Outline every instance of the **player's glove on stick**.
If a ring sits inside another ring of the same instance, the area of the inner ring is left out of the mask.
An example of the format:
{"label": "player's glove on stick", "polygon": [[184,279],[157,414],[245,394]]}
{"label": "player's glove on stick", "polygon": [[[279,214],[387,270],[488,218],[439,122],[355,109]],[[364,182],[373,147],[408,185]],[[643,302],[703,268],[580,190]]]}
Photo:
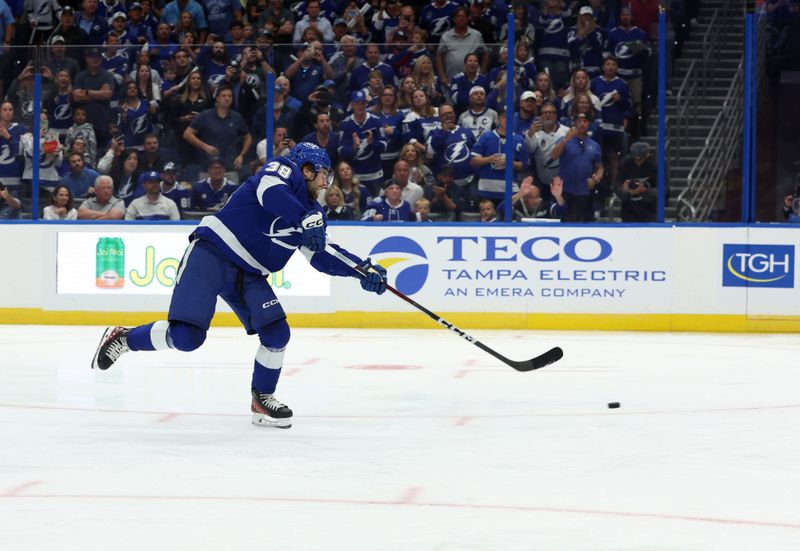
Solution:
{"label": "player's glove on stick", "polygon": [[302,230],[302,246],[314,252],[318,252],[324,250],[326,242],[323,216],[321,212],[313,210],[306,213],[301,222]]}
{"label": "player's glove on stick", "polygon": [[370,292],[374,292],[380,295],[386,291],[386,281],[387,271],[381,266],[372,264],[370,259],[368,258],[360,263],[359,267],[366,275],[361,275],[361,285],[363,289]]}

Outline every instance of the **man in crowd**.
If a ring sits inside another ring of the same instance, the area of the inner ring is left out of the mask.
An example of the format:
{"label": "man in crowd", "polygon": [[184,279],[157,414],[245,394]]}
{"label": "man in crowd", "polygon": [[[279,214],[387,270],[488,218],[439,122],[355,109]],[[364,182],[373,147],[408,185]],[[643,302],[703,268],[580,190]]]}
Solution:
{"label": "man in crowd", "polygon": [[475,86],[470,90],[469,97],[469,108],[458,117],[458,125],[472,131],[476,140],[483,134],[492,130],[497,126],[497,112],[486,106],[486,92],[484,88],[480,86]]}
{"label": "man in crowd", "polygon": [[443,87],[449,88],[451,79],[458,73],[464,71],[464,60],[467,54],[478,53],[482,54],[481,67],[481,72],[485,74],[487,70],[489,59],[483,39],[479,31],[468,27],[469,15],[467,8],[460,6],[453,11],[453,28],[442,35],[436,55],[436,69]]}
{"label": "man in crowd", "polygon": [[207,169],[208,174],[207,178],[194,184],[193,187],[193,202],[195,210],[210,212],[216,212],[224,207],[233,192],[237,190],[237,185],[229,181],[225,176],[225,165],[223,160],[219,157],[214,157],[209,161]]}
{"label": "man in crowd", "polygon": [[450,167],[453,172],[455,183],[460,187],[467,186],[472,179],[474,172],[470,164],[470,158],[471,150],[475,143],[475,138],[471,131],[456,124],[455,119],[455,113],[453,107],[449,105],[442,105],[438,111],[441,127],[432,130],[428,136],[427,147],[427,156],[432,159],[431,168],[436,175],[445,167]]}
{"label": "man in crowd", "polygon": [[94,190],[95,196],[87,199],[81,204],[78,210],[78,219],[83,220],[120,220],[124,218],[126,213],[126,209],[123,201],[113,196],[113,181],[111,177],[106,175],[102,175],[97,177],[94,183]]}
{"label": "man in crowd", "polygon": [[172,162],[167,162],[161,172],[161,193],[166,197],[174,201],[182,214],[184,210],[192,210],[192,190],[185,187],[179,183],[177,178],[178,172],[176,164]]}
{"label": "man in crowd", "polygon": [[314,119],[314,125],[315,131],[303,137],[300,141],[310,143],[316,144],[327,152],[331,160],[332,166],[337,166],[339,158],[338,151],[340,143],[340,136],[338,132],[331,132],[331,118],[329,114],[325,112],[316,112]]}
{"label": "man in crowd", "polygon": [[363,91],[358,90],[351,93],[351,103],[352,115],[346,118],[340,126],[341,135],[341,144],[339,152],[340,159],[344,160],[351,164],[355,178],[359,179],[360,183],[368,188],[372,196],[376,196],[383,181],[383,174],[381,154],[386,150],[386,142],[381,137],[381,126],[378,118],[366,110],[366,97]]}
{"label": "man in crowd", "polygon": [[112,74],[101,68],[102,59],[99,50],[95,48],[89,48],[85,53],[86,65],[86,70],[78,73],[73,84],[72,98],[73,102],[78,103],[86,109],[87,120],[94,128],[98,144],[107,144],[111,136],[108,132],[108,124],[111,119],[111,110],[110,101],[116,87],[116,82]]}
{"label": "man in crowd", "polygon": [[151,171],[149,170],[161,171],[165,162],[160,153],[160,148],[158,135],[154,133],[149,133],[144,136],[143,148],[138,154],[138,165],[137,170],[142,171]]}
{"label": "man in crowd", "polygon": [[630,146],[630,154],[622,161],[619,173],[619,181],[615,189],[615,193],[621,201],[621,218],[623,222],[657,222],[658,190],[658,169],[655,162],[651,159],[649,145],[645,142],[636,142]]}
{"label": "man in crowd", "polygon": [[92,45],[98,45],[102,44],[109,30],[107,20],[98,13],[98,0],[83,0],[81,5],[82,11],[76,15],[76,24],[88,35],[88,43]]}
{"label": "man in crowd", "polygon": [[554,104],[547,102],[542,107],[540,113],[541,121],[532,123],[525,134],[526,146],[533,159],[538,180],[541,186],[540,191],[547,195],[546,191],[558,173],[560,161],[551,157],[552,151],[556,144],[566,136],[568,128],[558,122],[557,110]]}
{"label": "man in crowd", "polygon": [[433,188],[433,195],[431,201],[431,211],[435,213],[452,213],[456,215],[467,208],[467,202],[464,196],[463,188],[455,184],[455,173],[452,167],[445,165],[436,172],[436,184]]}
{"label": "man in crowd", "polygon": [[362,221],[395,221],[408,222],[415,221],[416,217],[410,204],[402,198],[402,192],[399,184],[393,180],[390,180],[385,183],[383,191],[383,196],[369,204],[362,216]]}
{"label": "man in crowd", "polygon": [[390,182],[395,183],[400,186],[402,199],[411,205],[415,205],[418,200],[424,197],[424,191],[422,187],[409,179],[410,173],[409,163],[403,160],[398,160],[394,166],[393,176]]}
{"label": "man in crowd", "polygon": [[[482,135],[473,148],[471,153],[472,157],[471,164],[478,172],[478,196],[496,201],[502,200],[505,195],[506,184],[505,177],[506,155],[505,156],[507,135],[505,110],[498,113],[498,127],[493,131]],[[518,173],[526,168],[528,155],[521,136],[513,134],[509,137],[513,140],[513,154],[512,165],[514,173]],[[517,184],[512,182],[512,187],[515,191],[519,190]]]}
{"label": "man in crowd", "polygon": [[62,177],[62,183],[71,189],[73,197],[78,198],[83,198],[95,193],[94,184],[99,175],[96,171],[85,167],[83,155],[79,152],[73,152],[68,155],[68,160],[70,171]]}
{"label": "man in crowd", "polygon": [[383,83],[387,85],[395,85],[396,75],[392,67],[380,60],[380,50],[377,44],[368,44],[364,50],[365,62],[353,68],[350,80],[350,91],[360,90],[366,86],[370,74],[376,70],[380,71],[383,77]]}
{"label": "man in crowd", "polygon": [[[514,221],[520,221],[524,218],[564,219],[568,214],[568,209],[563,194],[563,182],[556,176],[550,186],[550,195],[553,197],[553,201],[544,200],[538,186],[534,185],[532,176],[528,176],[522,181],[518,192],[512,195],[512,216]],[[501,201],[497,206],[498,220],[504,220],[505,212],[505,201]]]}
{"label": "man in crowd", "polygon": [[296,45],[300,43],[304,31],[309,27],[313,27],[323,35],[324,42],[328,43],[332,42],[334,37],[331,22],[320,15],[320,0],[309,0],[306,3],[306,15],[299,21],[295,24],[293,36],[293,41]]}
{"label": "man in crowd", "polygon": [[160,185],[160,174],[154,170],[140,174],[139,181],[143,186],[145,191],[145,195],[133,200],[128,207],[125,216],[125,220],[180,220],[180,214],[177,206],[174,201],[162,195]]}
{"label": "man in crowd", "polygon": [[558,176],[563,180],[564,195],[568,206],[568,214],[565,221],[572,222],[590,222],[594,220],[594,210],[592,200],[592,192],[601,181],[604,174],[601,149],[599,145],[588,136],[589,121],[585,114],[581,113],[575,118],[575,128],[569,130],[562,140],[557,143],[551,153],[551,159],[560,161]]}

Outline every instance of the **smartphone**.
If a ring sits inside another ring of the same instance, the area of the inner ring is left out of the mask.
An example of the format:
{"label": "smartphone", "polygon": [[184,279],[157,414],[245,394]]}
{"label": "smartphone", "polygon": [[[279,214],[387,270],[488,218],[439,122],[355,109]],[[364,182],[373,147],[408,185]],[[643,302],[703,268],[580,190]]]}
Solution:
{"label": "smartphone", "polygon": [[0,191],[4,191],[6,188],[1,182],[0,185]]}

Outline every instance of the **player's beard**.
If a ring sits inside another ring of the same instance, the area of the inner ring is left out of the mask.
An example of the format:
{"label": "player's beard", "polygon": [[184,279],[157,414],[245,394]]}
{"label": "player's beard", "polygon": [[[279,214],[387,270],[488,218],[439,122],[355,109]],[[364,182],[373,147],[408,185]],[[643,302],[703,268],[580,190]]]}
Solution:
{"label": "player's beard", "polygon": [[306,180],[307,184],[308,197],[312,201],[316,201],[319,193],[319,189],[316,184],[316,177],[310,180]]}

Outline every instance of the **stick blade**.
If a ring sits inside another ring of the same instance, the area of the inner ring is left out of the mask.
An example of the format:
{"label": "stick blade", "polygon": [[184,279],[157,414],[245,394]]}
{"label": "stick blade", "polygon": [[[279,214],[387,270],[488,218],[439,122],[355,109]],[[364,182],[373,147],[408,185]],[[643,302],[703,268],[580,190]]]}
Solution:
{"label": "stick blade", "polygon": [[508,363],[509,365],[518,371],[525,372],[536,370],[556,362],[563,357],[563,350],[559,347],[554,347],[546,352],[527,361],[520,362],[510,361]]}

